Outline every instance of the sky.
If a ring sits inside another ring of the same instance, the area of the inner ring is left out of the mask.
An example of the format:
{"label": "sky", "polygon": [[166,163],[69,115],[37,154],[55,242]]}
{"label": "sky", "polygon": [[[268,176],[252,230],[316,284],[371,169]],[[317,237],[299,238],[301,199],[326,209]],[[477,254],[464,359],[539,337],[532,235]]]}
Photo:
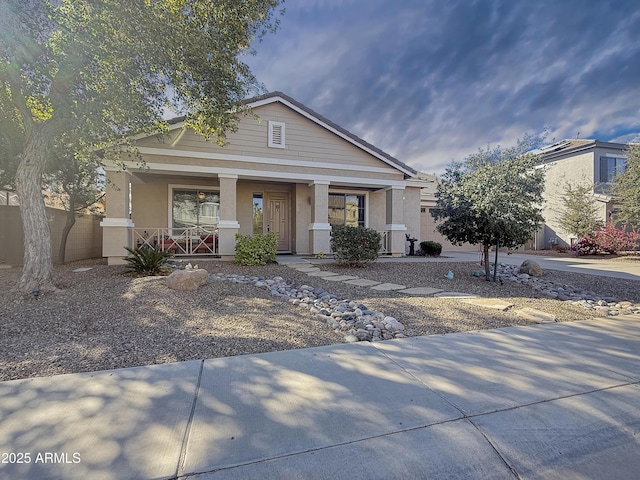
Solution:
{"label": "sky", "polygon": [[286,0],[279,30],[252,44],[257,54],[244,59],[267,91],[281,91],[419,171],[440,175],[452,161],[460,161],[480,148],[514,146],[518,138],[548,129],[546,143],[577,137],[625,143],[640,140],[640,2],[634,0]]}

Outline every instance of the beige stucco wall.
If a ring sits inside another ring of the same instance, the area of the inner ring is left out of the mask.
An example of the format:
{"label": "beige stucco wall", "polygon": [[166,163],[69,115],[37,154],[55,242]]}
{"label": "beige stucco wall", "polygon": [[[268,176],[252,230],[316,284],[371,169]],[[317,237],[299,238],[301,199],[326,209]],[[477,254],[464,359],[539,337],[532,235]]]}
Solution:
{"label": "beige stucco wall", "polygon": [[[76,216],[76,222],[69,234],[67,241],[65,261],[69,262],[84,259],[101,257],[102,251],[102,231],[100,227],[100,218],[92,215]],[[24,250],[23,229],[19,206],[0,206],[0,243],[2,247],[0,251],[0,263],[5,263],[11,265],[21,265],[23,261]],[[54,263],[58,263],[58,252],[63,228],[66,222],[66,212],[60,210],[47,207],[47,213],[52,242],[52,258]]]}
{"label": "beige stucco wall", "polygon": [[368,227],[382,232],[386,223],[386,192],[383,190],[377,190],[369,193]]}
{"label": "beige stucco wall", "polygon": [[[421,222],[420,213],[420,188],[409,187],[405,189],[404,200],[404,221],[407,228],[407,233],[414,237],[420,236],[420,226]],[[407,248],[408,250],[408,243]]]}
{"label": "beige stucco wall", "polygon": [[573,185],[586,184],[593,186],[595,175],[595,160],[593,151],[567,158],[545,164],[545,187],[543,195],[544,203],[542,212],[546,226],[543,230],[544,234],[538,240],[537,248],[549,248],[551,238],[555,238],[570,245],[572,235],[562,229],[558,224],[558,218],[567,181]]}
{"label": "beige stucco wall", "polygon": [[294,217],[295,223],[292,228],[294,233],[293,244],[294,251],[299,254],[306,254],[310,253],[309,232],[309,225],[311,222],[311,188],[306,184],[296,184],[294,188]]}
{"label": "beige stucco wall", "polygon": [[[457,245],[452,244],[448,239],[439,233],[436,229],[436,223],[429,212],[429,208],[427,207],[424,212],[420,212],[420,234],[419,241],[431,241],[437,242],[441,244],[444,251],[470,251],[474,252],[478,250],[478,246],[469,244]],[[418,243],[415,248],[419,248],[419,242]]]}

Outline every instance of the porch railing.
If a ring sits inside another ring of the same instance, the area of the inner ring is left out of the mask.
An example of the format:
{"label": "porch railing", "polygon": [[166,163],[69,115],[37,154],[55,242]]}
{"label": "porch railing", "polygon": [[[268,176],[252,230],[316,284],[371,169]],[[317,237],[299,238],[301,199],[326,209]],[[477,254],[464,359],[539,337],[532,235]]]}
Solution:
{"label": "porch railing", "polygon": [[379,254],[388,254],[390,251],[390,238],[389,231],[382,231],[381,234],[381,249],[379,250]]}
{"label": "porch railing", "polygon": [[131,228],[133,237],[132,241],[134,248],[157,248],[163,251],[171,251],[174,255],[179,256],[218,255],[218,228],[206,229],[202,227],[183,228]]}

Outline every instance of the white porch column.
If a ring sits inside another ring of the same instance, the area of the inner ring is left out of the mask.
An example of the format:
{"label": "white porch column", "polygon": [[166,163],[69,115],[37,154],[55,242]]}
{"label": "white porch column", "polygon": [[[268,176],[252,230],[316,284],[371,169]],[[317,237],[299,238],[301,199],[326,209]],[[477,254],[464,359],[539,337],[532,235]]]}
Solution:
{"label": "white porch column", "polygon": [[388,236],[388,253],[396,257],[400,256],[405,252],[406,234],[406,227],[404,223],[404,187],[394,186],[386,189],[386,221],[385,230]]}
{"label": "white porch column", "polygon": [[108,258],[108,265],[115,265],[127,263],[123,260],[128,254],[124,247],[131,247],[131,229],[134,225],[129,216],[130,210],[130,183],[131,177],[128,171],[107,171],[106,196],[106,216],[100,224],[103,228],[103,256]]}
{"label": "white porch column", "polygon": [[322,252],[325,253],[330,253],[330,235],[331,227],[328,221],[328,197],[329,181],[315,181],[309,184],[311,191],[311,222],[309,225],[309,231],[310,253],[315,254]]}
{"label": "white porch column", "polygon": [[236,187],[238,175],[230,174],[219,174],[220,192],[220,219],[218,224],[219,232],[219,253],[222,259],[231,259],[235,258],[235,243],[236,245],[235,235],[239,230],[240,226],[237,220],[236,205],[237,201],[236,192]]}

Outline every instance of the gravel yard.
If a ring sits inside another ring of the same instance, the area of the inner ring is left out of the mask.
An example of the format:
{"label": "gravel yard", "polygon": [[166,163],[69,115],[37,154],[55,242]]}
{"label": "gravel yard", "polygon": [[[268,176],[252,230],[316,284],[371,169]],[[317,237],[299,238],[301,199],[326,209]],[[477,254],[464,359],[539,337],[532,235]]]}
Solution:
{"label": "gravel yard", "polygon": [[[17,293],[13,287],[20,273],[18,268],[0,270],[0,381],[188,360],[248,354],[342,343],[345,336],[334,331],[307,311],[271,296],[268,290],[229,282],[211,282],[195,292],[174,291],[167,288],[163,277],[132,278],[121,274],[123,267],[106,265],[101,259],[56,267],[54,277],[61,290],[37,299]],[[413,286],[425,286],[501,299],[515,305],[508,310],[502,311],[467,304],[458,299],[411,297],[395,292],[383,292],[309,276],[285,266],[241,267],[230,262],[198,261],[199,266],[213,272],[270,277],[278,276],[300,283],[322,288],[345,299],[353,300],[398,319],[410,335],[429,335],[528,324],[513,313],[517,308],[528,307],[555,315],[558,321],[574,321],[597,317],[600,313],[548,298],[535,298],[536,293],[528,286],[511,282],[493,283],[471,275],[481,267],[472,263],[377,263],[364,268],[347,269],[328,262],[319,265],[322,269],[379,281]],[[640,289],[637,281],[567,273],[547,270],[543,279],[589,289],[618,299],[640,303]],[[450,269],[456,274],[452,281],[444,277]],[[79,274],[72,271],[80,267],[93,267]]]}

